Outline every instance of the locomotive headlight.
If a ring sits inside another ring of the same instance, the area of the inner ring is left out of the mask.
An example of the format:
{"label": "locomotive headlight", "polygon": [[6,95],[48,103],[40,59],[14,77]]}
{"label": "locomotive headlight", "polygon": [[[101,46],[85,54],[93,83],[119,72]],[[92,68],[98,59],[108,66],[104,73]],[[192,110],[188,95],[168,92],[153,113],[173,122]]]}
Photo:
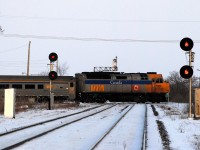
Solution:
{"label": "locomotive headlight", "polygon": [[68,88],[65,89],[68,90]]}

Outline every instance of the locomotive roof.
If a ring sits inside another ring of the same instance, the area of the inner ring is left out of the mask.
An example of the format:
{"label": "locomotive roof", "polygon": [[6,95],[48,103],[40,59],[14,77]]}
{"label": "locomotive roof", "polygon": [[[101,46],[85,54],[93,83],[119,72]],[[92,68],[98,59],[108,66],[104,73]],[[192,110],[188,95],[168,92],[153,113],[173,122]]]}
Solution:
{"label": "locomotive roof", "polygon": [[118,75],[119,74],[120,75],[133,74],[158,74],[155,72],[151,72],[143,73],[137,72],[139,73],[131,73],[117,72],[82,72],[82,74],[91,75],[109,75],[113,74]]}
{"label": "locomotive roof", "polygon": [[124,78],[124,77],[133,75],[140,76],[142,78],[146,79],[148,78],[148,74],[156,74],[156,72],[140,73],[132,73],[116,72],[82,72],[83,76],[84,75],[89,79],[111,79],[112,76],[115,76],[119,78],[120,76],[120,78]]}

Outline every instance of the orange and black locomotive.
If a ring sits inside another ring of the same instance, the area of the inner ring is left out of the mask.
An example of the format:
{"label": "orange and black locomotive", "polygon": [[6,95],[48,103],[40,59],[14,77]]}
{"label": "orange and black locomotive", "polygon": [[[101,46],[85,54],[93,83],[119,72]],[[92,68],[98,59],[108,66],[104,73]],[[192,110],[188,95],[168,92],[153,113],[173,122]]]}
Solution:
{"label": "orange and black locomotive", "polygon": [[81,101],[90,102],[94,101],[99,102],[103,102],[108,100],[111,101],[123,101],[144,102],[165,102],[167,101],[167,97],[170,90],[170,88],[169,83],[164,81],[162,75],[155,72],[139,73],[131,73],[111,72],[84,72],[80,74],[76,74],[77,84],[77,90],[79,98]]}

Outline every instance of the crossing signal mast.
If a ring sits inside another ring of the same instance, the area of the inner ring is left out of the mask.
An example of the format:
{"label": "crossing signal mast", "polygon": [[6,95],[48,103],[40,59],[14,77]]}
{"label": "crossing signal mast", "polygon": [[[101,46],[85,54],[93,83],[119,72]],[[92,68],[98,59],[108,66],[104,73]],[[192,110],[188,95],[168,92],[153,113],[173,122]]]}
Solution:
{"label": "crossing signal mast", "polygon": [[192,62],[194,62],[194,54],[196,53],[192,52],[192,49],[194,44],[192,40],[190,38],[186,37],[187,38],[183,38],[180,43],[180,45],[181,49],[187,52],[188,52],[189,56],[189,65],[185,65],[181,67],[180,72],[181,77],[185,79],[189,79],[189,116],[187,117],[192,118],[191,109],[191,105],[192,89],[192,78],[191,78],[193,74]]}
{"label": "crossing signal mast", "polygon": [[180,70],[180,74],[182,78],[186,79],[190,79],[192,76],[193,75],[192,62],[194,62],[194,52],[192,52],[193,45],[194,45],[192,40],[189,38],[183,38],[180,43],[180,45],[181,49],[187,52],[188,52],[189,56],[189,65],[184,65]]}
{"label": "crossing signal mast", "polygon": [[50,65],[50,69],[49,76],[50,80],[55,80],[56,79],[58,75],[57,76],[57,72],[53,71],[54,62],[57,61],[58,57],[59,56],[55,53],[53,52],[49,54]]}
{"label": "crossing signal mast", "polygon": [[50,95],[49,106],[49,110],[51,110],[53,106],[54,100],[54,94],[52,92],[52,88],[51,90],[52,86],[51,88],[52,84],[52,80],[55,80],[58,76],[57,72],[53,71],[54,66],[54,62],[57,61],[58,57],[58,55],[54,52],[53,52],[49,54],[50,66],[50,71],[48,77],[49,75],[50,83]]}

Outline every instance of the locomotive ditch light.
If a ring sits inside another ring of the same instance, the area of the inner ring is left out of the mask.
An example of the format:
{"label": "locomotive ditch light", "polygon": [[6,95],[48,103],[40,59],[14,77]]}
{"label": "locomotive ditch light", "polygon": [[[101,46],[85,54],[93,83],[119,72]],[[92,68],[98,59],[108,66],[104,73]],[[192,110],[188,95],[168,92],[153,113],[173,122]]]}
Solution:
{"label": "locomotive ditch light", "polygon": [[186,51],[190,51],[193,47],[193,45],[194,45],[192,40],[191,39],[186,37],[187,38],[183,38],[180,43],[180,46],[182,50]]}
{"label": "locomotive ditch light", "polygon": [[191,66],[186,65],[182,67],[181,66],[180,73],[181,77],[187,79],[191,78],[193,74],[193,70]]}
{"label": "locomotive ditch light", "polygon": [[58,55],[54,52],[53,52],[49,54],[49,60],[52,62],[56,61],[58,59]]}
{"label": "locomotive ditch light", "polygon": [[54,80],[58,77],[57,72],[53,71],[51,71],[50,70],[49,75],[50,80]]}

